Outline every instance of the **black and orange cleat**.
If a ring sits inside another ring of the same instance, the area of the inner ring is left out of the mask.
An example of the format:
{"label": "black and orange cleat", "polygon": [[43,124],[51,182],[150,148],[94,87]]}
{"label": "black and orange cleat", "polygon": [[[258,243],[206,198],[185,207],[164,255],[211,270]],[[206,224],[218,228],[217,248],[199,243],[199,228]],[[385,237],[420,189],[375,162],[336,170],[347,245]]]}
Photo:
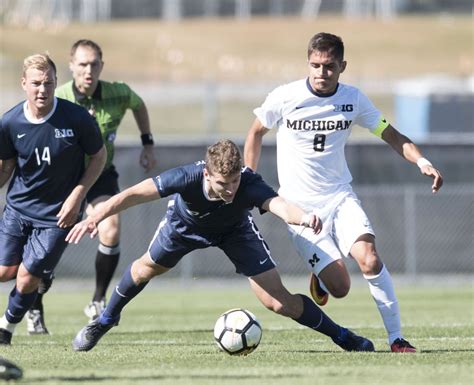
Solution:
{"label": "black and orange cleat", "polygon": [[397,338],[391,345],[391,350],[392,352],[401,353],[416,353],[416,348],[409,343],[409,342],[402,338]]}
{"label": "black and orange cleat", "polygon": [[313,273],[311,273],[310,280],[310,293],[312,297],[316,304],[320,306],[324,306],[328,301],[329,297],[328,293],[322,289],[319,282],[319,278]]}

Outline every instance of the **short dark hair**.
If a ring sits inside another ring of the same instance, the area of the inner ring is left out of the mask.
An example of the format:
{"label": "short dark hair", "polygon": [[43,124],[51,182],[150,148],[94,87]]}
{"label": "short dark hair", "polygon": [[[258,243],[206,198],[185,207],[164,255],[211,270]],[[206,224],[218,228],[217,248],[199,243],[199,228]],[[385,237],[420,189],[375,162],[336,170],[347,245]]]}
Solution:
{"label": "short dark hair", "polygon": [[242,167],[242,159],[240,151],[237,145],[233,142],[227,139],[219,141],[208,148],[206,153],[205,162],[205,166],[209,174],[219,173],[224,176],[234,175],[240,171]]}
{"label": "short dark hair", "polygon": [[322,52],[326,52],[333,55],[336,58],[341,61],[344,60],[344,45],[342,39],[338,36],[329,33],[321,32],[313,36],[310,40],[308,46],[308,59],[311,55],[311,54],[317,51]]}
{"label": "short dark hair", "polygon": [[100,46],[98,44],[91,40],[87,39],[81,39],[77,41],[72,45],[70,53],[71,57],[73,57],[75,53],[78,48],[83,46],[91,48],[96,51],[99,56],[100,60],[102,60],[102,50]]}

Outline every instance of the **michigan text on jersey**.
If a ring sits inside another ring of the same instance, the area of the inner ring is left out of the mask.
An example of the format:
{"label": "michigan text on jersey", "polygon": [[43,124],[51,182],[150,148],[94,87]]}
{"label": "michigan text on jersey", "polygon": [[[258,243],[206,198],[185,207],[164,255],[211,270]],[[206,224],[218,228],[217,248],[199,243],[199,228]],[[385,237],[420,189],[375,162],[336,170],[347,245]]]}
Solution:
{"label": "michigan text on jersey", "polygon": [[330,120],[292,120],[287,119],[287,128],[294,130],[301,131],[301,130],[308,131],[318,131],[347,130],[350,126],[353,120],[336,120],[338,121]]}

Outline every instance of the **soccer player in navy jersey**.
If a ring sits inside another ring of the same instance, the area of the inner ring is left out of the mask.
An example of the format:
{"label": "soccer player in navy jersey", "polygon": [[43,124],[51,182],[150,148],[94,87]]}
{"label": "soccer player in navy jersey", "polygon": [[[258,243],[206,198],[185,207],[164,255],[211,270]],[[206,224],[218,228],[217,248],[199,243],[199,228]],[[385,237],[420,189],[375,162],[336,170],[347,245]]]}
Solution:
{"label": "soccer player in navy jersey", "polygon": [[354,124],[364,127],[387,143],[398,153],[411,163],[417,164],[422,174],[432,178],[431,192],[436,193],[444,183],[441,173],[424,157],[417,146],[388,123],[381,113],[358,88],[339,82],[339,78],[346,68],[343,43],[340,37],[327,33],[318,33],[310,39],[307,52],[308,62],[308,77],[278,87],[269,94],[263,104],[254,110],[256,118],[248,132],[244,150],[245,164],[257,171],[263,137],[274,126],[277,131],[277,165],[280,188],[279,194],[308,211],[317,210],[327,231],[323,234],[314,234],[298,226],[288,225],[291,238],[306,265],[311,271],[310,291],[315,301],[322,306],[328,301],[328,292],[337,298],[345,297],[350,290],[350,277],[342,257],[354,258],[368,283],[370,290],[384,323],[391,351],[409,353],[417,351],[403,336],[401,329],[400,312],[390,273],[376,251],[374,230],[350,184],[352,179],[345,157],[344,149]]}
{"label": "soccer player in navy jersey", "polygon": [[[142,98],[138,95],[126,84],[122,82],[111,82],[100,79],[104,65],[102,48],[92,40],[80,39],[71,46],[69,67],[74,79],[56,88],[55,96],[68,100],[84,107],[96,120],[101,131],[104,143],[107,150],[107,159],[102,173],[87,194],[87,213],[100,206],[102,202],[119,192],[118,173],[114,165],[114,154],[115,142],[120,124],[127,111],[131,110],[140,133],[143,146],[139,160],[140,165],[147,172],[155,167],[154,145],[147,108]],[[95,288],[91,300],[84,309],[85,314],[92,320],[96,318],[104,308],[106,300],[106,293],[118,263],[120,254],[120,218],[118,214],[109,217],[100,224],[98,237],[99,243],[95,258]],[[27,315],[27,329],[30,334],[41,334],[45,328],[42,298],[52,284],[52,279],[43,279],[39,288],[39,294]]]}
{"label": "soccer player in navy jersey", "polygon": [[[16,279],[16,283],[8,298],[7,308],[0,322],[0,344],[10,344],[14,330],[36,298],[38,286],[41,279],[51,275],[68,243],[65,238],[69,230],[82,216],[83,204],[86,194],[101,172],[105,163],[106,151],[97,124],[83,108],[54,96],[56,84],[56,66],[47,54],[36,54],[26,58],[23,65],[22,86],[26,94],[26,101],[20,103],[4,114],[0,122],[0,188],[11,178],[6,197],[6,204],[0,224],[0,282]],[[85,164],[85,154],[89,155],[89,163]]]}
{"label": "soccer player in navy jersey", "polygon": [[331,337],[336,344],[347,351],[374,351],[373,343],[334,323],[305,295],[289,293],[282,283],[269,250],[254,222],[250,210],[255,207],[271,212],[287,222],[302,225],[317,233],[321,231],[320,219],[314,214],[306,214],[298,207],[285,201],[255,173],[248,168],[242,168],[241,154],[237,146],[229,140],[222,140],[208,148],[205,160],[166,171],[156,177],[147,179],[112,197],[90,216],[74,226],[66,238],[69,243],[77,243],[88,231],[93,238],[97,233],[99,223],[109,216],[135,205],[173,195],[164,218],[161,222],[147,252],[127,268],[102,314],[78,333],[73,342],[73,348],[77,351],[87,351],[93,348],[104,334],[118,323],[123,307],[142,290],[153,277],[164,273],[173,268],[183,256],[194,250],[215,246],[220,248],[234,264],[237,273],[247,276],[253,291],[265,307],[281,315],[293,318],[297,322]]}

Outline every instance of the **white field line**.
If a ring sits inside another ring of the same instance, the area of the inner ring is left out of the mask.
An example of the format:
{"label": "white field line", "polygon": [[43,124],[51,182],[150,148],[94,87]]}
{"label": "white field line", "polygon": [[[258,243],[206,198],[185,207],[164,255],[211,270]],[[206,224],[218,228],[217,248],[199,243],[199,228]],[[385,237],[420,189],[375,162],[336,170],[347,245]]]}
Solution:
{"label": "white field line", "polygon": [[[184,341],[166,340],[160,340],[148,339],[144,340],[134,339],[136,340],[126,342],[127,345],[182,345]],[[446,337],[442,336],[440,337],[432,337],[414,338],[414,340],[419,341],[464,341],[469,340],[474,341],[474,336],[466,337]],[[53,346],[58,345],[64,345],[56,341],[32,341],[28,341],[28,345],[49,345]],[[106,341],[101,342],[102,345],[118,345],[122,342],[114,340],[113,343]],[[312,338],[310,342],[327,342],[327,338]],[[386,338],[371,338],[372,341],[381,343],[386,342]],[[197,343],[203,345],[212,344],[212,340],[206,339],[204,343]]]}

